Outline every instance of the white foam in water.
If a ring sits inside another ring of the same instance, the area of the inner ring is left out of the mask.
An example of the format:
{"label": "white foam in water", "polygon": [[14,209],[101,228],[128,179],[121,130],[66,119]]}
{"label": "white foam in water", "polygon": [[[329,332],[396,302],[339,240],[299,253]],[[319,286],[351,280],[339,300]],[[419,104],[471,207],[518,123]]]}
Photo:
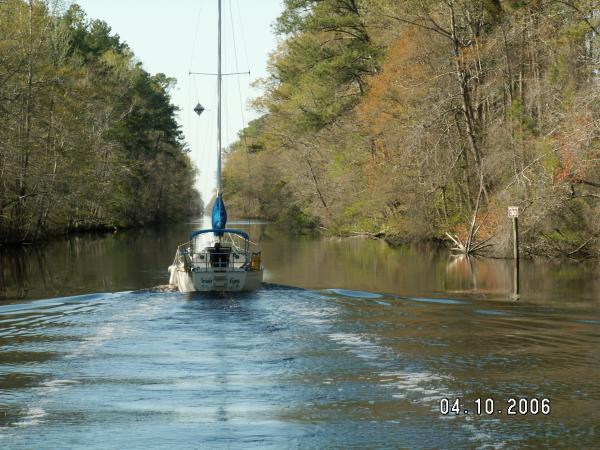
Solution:
{"label": "white foam in water", "polygon": [[42,422],[42,418],[48,414],[42,408],[38,406],[39,407],[31,407],[26,410],[23,418],[19,421],[14,423],[13,425],[18,426],[30,426],[37,425]]}
{"label": "white foam in water", "polygon": [[96,349],[102,345],[103,343],[111,338],[115,332],[116,329],[115,324],[108,324],[97,329],[97,333],[94,335],[85,339],[84,343],[70,354],[65,356],[67,358],[72,358],[92,353]]}
{"label": "white foam in water", "polygon": [[[89,355],[95,351],[107,341],[115,338],[118,330],[119,335],[127,334],[128,330],[127,326],[122,326],[127,320],[138,315],[142,315],[148,317],[156,310],[157,306],[145,306],[141,306],[135,311],[131,311],[125,314],[121,313],[117,316],[120,323],[118,327],[116,322],[108,323],[97,328],[94,335],[90,336],[77,348],[71,353],[65,356],[65,358],[72,358]],[[79,383],[78,381],[69,379],[58,378],[53,380],[47,380],[42,382],[34,389],[37,393],[39,399],[37,403],[33,406],[28,407],[23,413],[23,417],[18,421],[13,423],[12,426],[25,427],[39,425],[48,414],[43,407],[46,403],[53,401],[49,398],[59,391],[67,389],[72,386]]]}
{"label": "white foam in water", "polygon": [[350,333],[335,333],[329,334],[329,338],[336,342],[350,347],[350,351],[358,356],[369,360],[378,358],[384,351],[384,349],[361,335]]}
{"label": "white foam in water", "polygon": [[[404,399],[410,394],[421,396],[418,403],[432,405],[432,410],[437,410],[439,398],[450,397],[453,395],[445,387],[431,387],[432,382],[438,384],[448,377],[427,371],[388,371],[379,372],[383,386],[390,387],[399,391],[391,394],[392,398]],[[328,336],[334,341],[349,347],[350,351],[360,357],[368,361],[378,360],[385,355],[393,353],[392,349],[379,345],[362,335],[351,333],[333,333]]]}
{"label": "white foam in water", "polygon": [[320,310],[308,310],[299,312],[298,315],[302,317],[304,322],[310,324],[317,325],[321,325],[330,322],[332,317],[337,311],[330,309],[322,309]]}
{"label": "white foam in water", "polygon": [[444,388],[431,388],[430,383],[438,383],[448,377],[446,377],[426,371],[397,371],[395,372],[383,372],[379,375],[385,378],[381,380],[384,386],[395,388],[402,392],[391,394],[395,398],[406,398],[409,393],[421,395],[420,403],[428,404],[434,401],[437,409],[437,402],[440,398],[451,396]]}
{"label": "white foam in water", "polygon": [[53,380],[42,382],[39,387],[35,389],[41,390],[45,393],[54,392],[68,387],[75,384],[78,384],[78,381],[72,380],[66,380],[59,379]]}
{"label": "white foam in water", "polygon": [[[439,402],[441,398],[456,398],[461,396],[457,393],[453,393],[441,383],[449,377],[424,370],[418,371],[398,370],[400,371],[384,371],[379,374],[384,382],[383,386],[390,387],[397,391],[392,393],[391,397],[397,399],[406,399],[410,396],[412,401],[429,406],[433,412],[439,413]],[[346,346],[356,355],[368,361],[376,360],[394,350],[379,345],[362,335],[350,333],[333,333],[328,336],[334,341]],[[469,440],[480,442],[483,447],[493,441],[492,436],[471,424],[465,423],[465,429],[472,435]],[[433,382],[437,386],[432,386]]]}
{"label": "white foam in water", "polygon": [[[380,381],[386,381],[385,386],[400,389],[401,392],[392,394],[392,397],[398,399],[406,399],[409,394],[415,394],[423,396],[418,399],[418,403],[423,404],[430,405],[432,412],[440,414],[439,403],[442,398],[461,398],[460,393],[452,392],[443,386],[437,387],[431,387],[430,384],[434,382],[439,384],[450,377],[432,373],[428,371],[397,371],[391,372],[381,372],[379,376],[386,377]],[[477,448],[504,448],[507,444],[495,442],[493,434],[481,429],[481,427],[490,426],[491,422],[485,424],[477,422],[477,424],[471,423],[472,417],[468,416],[459,416],[451,414],[446,416],[439,416],[445,419],[453,419],[460,418],[465,421],[463,425],[464,429],[470,434],[469,440],[472,442],[479,442],[481,445]]]}
{"label": "white foam in water", "polygon": [[[482,443],[476,449],[489,449],[487,448],[500,449],[507,448],[509,442],[498,442],[494,437],[493,432],[488,432],[476,427],[474,423],[468,423],[473,421],[473,417],[465,416],[465,422],[462,427],[473,434],[469,439],[472,442],[478,442]],[[498,420],[491,420],[486,423],[478,423],[479,427],[489,426]]]}
{"label": "white foam in water", "polygon": [[[160,304],[145,304],[137,301],[135,308],[127,309],[122,309],[111,317],[107,319],[107,323],[97,328],[95,334],[86,338],[81,346],[77,348],[70,354],[65,356],[65,358],[74,358],[80,356],[90,355],[103,345],[108,341],[132,334],[139,333],[140,329],[136,325],[132,326],[132,321],[139,317],[149,320],[161,311]],[[110,294],[111,299],[126,294],[126,293]]]}
{"label": "white foam in water", "polygon": [[[137,316],[150,317],[160,308],[155,305],[145,305],[137,304],[138,308],[125,313],[121,312],[113,318],[119,320],[118,324],[114,321],[100,326],[95,330],[95,334],[86,338],[82,344],[71,353],[65,356],[65,358],[72,358],[89,355],[94,352],[106,342],[119,336],[127,335],[130,331],[127,325],[128,321]],[[23,413],[23,417],[18,421],[13,423],[12,426],[23,427],[35,426],[41,424],[43,420],[48,414],[44,409],[44,405],[52,401],[51,397],[58,392],[69,388],[79,383],[78,381],[69,379],[59,378],[57,379],[44,381],[34,388],[38,396],[38,400],[35,405],[28,407]]]}

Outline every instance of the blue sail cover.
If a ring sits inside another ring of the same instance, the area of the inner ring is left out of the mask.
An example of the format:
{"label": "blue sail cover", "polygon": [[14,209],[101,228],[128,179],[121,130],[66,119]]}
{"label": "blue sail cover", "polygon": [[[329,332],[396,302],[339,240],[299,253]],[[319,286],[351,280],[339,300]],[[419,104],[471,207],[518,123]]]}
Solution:
{"label": "blue sail cover", "polygon": [[215,235],[219,236],[223,236],[223,230],[225,229],[227,221],[227,214],[224,203],[222,199],[222,195],[223,194],[219,193],[216,198],[213,206],[212,215],[212,227],[215,231]]}

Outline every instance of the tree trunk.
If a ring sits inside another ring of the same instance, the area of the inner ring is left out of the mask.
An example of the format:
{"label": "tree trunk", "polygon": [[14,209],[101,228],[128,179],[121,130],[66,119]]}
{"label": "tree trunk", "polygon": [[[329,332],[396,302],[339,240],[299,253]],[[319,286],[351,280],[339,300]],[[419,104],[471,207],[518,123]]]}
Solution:
{"label": "tree trunk", "polygon": [[[456,74],[460,92],[461,102],[463,115],[466,127],[468,141],[470,150],[475,160],[480,178],[483,179],[483,170],[481,154],[477,141],[474,120],[473,107],[470,94],[469,81],[469,74],[461,62],[461,46],[456,29],[456,20],[454,6],[452,0],[449,4],[451,15],[451,37],[453,48]],[[487,192],[484,185],[484,196],[489,203]]]}

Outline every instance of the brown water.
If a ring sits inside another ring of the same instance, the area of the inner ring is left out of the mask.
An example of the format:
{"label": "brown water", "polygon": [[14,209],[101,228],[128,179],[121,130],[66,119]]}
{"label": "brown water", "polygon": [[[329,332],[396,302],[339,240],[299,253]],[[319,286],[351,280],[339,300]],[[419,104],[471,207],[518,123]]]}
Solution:
{"label": "brown water", "polygon": [[[157,230],[135,231],[102,236],[84,236],[0,253],[0,373],[0,448],[515,448],[600,448],[600,281],[598,266],[571,262],[524,261],[521,265],[519,301],[510,300],[514,285],[512,261],[455,259],[443,250],[424,247],[390,248],[382,241],[291,236],[273,226],[251,225],[251,235],[262,243],[267,285],[259,293],[240,295],[192,295],[130,292],[165,283],[175,248],[198,223]],[[443,401],[460,399],[459,414],[440,412]],[[550,413],[532,415],[529,409],[549,404]],[[490,407],[492,414],[485,414],[486,398]]]}

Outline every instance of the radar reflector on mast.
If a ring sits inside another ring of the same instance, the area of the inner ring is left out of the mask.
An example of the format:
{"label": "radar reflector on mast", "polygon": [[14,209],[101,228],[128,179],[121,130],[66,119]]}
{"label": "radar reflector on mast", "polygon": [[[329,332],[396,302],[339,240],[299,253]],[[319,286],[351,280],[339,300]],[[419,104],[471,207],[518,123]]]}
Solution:
{"label": "radar reflector on mast", "polygon": [[194,111],[200,116],[205,110],[205,108],[199,103],[195,106]]}

